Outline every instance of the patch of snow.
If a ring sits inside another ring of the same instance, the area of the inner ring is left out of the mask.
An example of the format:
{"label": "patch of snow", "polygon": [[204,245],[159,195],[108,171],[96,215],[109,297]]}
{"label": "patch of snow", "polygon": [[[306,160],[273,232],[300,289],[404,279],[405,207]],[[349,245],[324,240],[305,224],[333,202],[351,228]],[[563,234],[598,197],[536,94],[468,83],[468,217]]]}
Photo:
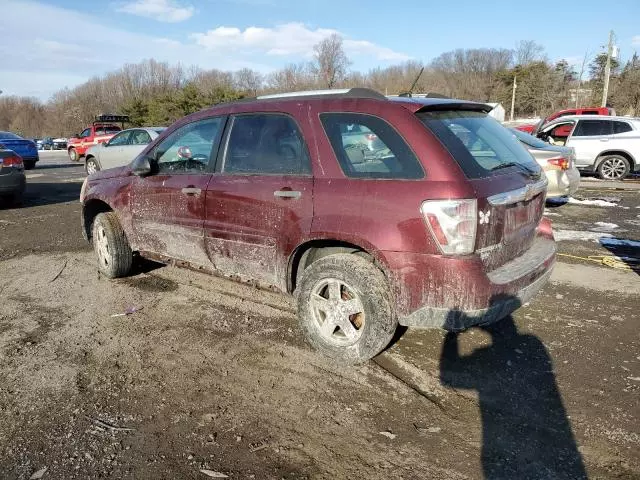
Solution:
{"label": "patch of snow", "polygon": [[[614,207],[618,204],[604,199],[590,199],[580,200],[569,196],[568,203],[572,204],[585,205],[593,206],[608,207]],[[614,199],[609,199],[612,200]]]}
{"label": "patch of snow", "polygon": [[603,238],[612,238],[613,236],[607,233],[589,231],[571,230],[554,230],[554,237],[556,241],[590,241],[599,242]]}
{"label": "patch of snow", "polygon": [[604,222],[595,222],[595,225],[601,228],[605,228],[612,229],[619,228],[619,226],[617,224]]}
{"label": "patch of snow", "polygon": [[556,216],[560,217],[561,215],[561,214],[554,212],[552,212],[546,209],[544,209],[544,215],[547,216]]}

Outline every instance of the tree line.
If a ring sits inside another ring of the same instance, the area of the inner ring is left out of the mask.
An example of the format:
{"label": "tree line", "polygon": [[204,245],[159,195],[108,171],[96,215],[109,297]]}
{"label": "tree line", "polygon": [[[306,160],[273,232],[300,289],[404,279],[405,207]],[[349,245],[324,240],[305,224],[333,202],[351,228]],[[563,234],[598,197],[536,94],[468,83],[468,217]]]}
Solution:
{"label": "tree line", "polygon": [[[69,136],[80,131],[99,113],[129,114],[132,126],[152,125],[159,126],[167,125],[185,115],[218,103],[268,93],[325,88],[367,87],[389,95],[406,92],[418,77],[413,93],[439,93],[447,96],[485,102],[500,102],[509,110],[514,76],[517,84],[515,111],[516,117],[544,115],[559,109],[574,106],[576,90],[583,95],[577,101],[582,106],[600,105],[602,93],[606,55],[598,55],[588,66],[588,80],[581,82],[578,74],[565,60],[550,62],[541,46],[532,41],[520,41],[514,49],[481,48],[456,50],[443,53],[429,63],[409,61],[396,65],[359,72],[350,69],[351,63],[343,48],[342,39],[335,34],[315,45],[313,61],[291,64],[267,75],[248,69],[232,72],[171,65],[151,59],[135,64],[127,64],[115,71],[92,78],[77,87],[59,90],[46,102],[27,97],[0,96],[0,130],[9,130],[27,137]],[[640,115],[640,58],[635,54],[624,66],[613,60],[609,93],[610,103],[621,114]]]}

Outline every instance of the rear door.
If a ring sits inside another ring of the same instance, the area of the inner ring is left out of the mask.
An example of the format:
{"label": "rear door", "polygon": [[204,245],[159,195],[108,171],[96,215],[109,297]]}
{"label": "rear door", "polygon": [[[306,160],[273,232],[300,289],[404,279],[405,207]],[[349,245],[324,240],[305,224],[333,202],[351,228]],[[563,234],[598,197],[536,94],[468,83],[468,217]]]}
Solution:
{"label": "rear door", "polygon": [[153,150],[153,173],[145,177],[136,177],[133,182],[132,217],[135,242],[139,250],[157,254],[174,259],[188,262],[196,266],[209,266],[209,261],[204,249],[203,228],[205,213],[205,199],[207,187],[212,176],[214,161],[226,119],[225,117],[211,117],[184,125],[171,134]]}
{"label": "rear door", "polygon": [[612,131],[612,121],[594,119],[579,120],[566,145],[574,148],[576,155],[576,165],[579,167],[586,167],[594,165],[596,159],[602,151],[606,150],[611,139]]}
{"label": "rear door", "polygon": [[254,113],[231,116],[220,157],[218,171],[208,186],[206,198],[206,218],[204,226],[205,247],[208,257],[218,271],[226,275],[233,275],[284,288],[288,256],[310,230],[313,213],[313,183],[308,151],[296,119],[284,113]]}

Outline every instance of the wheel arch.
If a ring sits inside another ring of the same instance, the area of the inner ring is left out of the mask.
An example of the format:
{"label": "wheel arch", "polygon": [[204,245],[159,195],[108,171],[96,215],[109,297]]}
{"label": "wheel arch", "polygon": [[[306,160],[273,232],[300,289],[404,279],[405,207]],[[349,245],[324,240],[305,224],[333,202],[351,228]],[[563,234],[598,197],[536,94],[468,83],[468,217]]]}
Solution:
{"label": "wheel arch", "polygon": [[102,200],[97,198],[87,200],[83,205],[82,212],[82,232],[84,239],[91,242],[93,222],[96,216],[101,213],[115,211],[109,204]]}
{"label": "wheel arch", "polygon": [[309,266],[316,261],[329,255],[340,253],[349,253],[356,254],[368,259],[378,267],[388,279],[390,278],[387,267],[379,256],[375,254],[375,250],[371,245],[362,246],[348,241],[331,238],[326,238],[322,239],[313,239],[305,242],[296,247],[290,255],[288,260],[286,278],[286,284],[287,292],[291,293],[295,290],[301,274]]}

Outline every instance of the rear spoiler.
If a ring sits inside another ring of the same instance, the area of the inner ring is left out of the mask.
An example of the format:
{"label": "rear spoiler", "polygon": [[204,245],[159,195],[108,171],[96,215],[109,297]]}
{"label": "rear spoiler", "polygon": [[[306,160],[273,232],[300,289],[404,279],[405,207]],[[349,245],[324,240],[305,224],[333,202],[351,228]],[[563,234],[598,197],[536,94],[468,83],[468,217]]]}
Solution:
{"label": "rear spoiler", "polygon": [[461,101],[454,101],[427,105],[420,108],[416,113],[420,112],[435,111],[458,110],[483,112],[488,113],[494,108],[490,105],[473,102]]}

